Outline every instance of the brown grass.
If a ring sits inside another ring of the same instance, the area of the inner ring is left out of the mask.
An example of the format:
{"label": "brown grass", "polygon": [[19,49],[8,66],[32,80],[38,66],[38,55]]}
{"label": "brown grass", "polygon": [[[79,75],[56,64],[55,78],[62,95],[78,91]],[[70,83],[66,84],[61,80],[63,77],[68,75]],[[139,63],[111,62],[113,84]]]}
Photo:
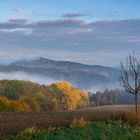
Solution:
{"label": "brown grass", "polygon": [[129,110],[131,111],[118,113],[114,116],[113,117],[112,119],[114,120],[118,120],[128,124],[132,126],[140,126],[140,112],[139,112],[136,114],[134,110]]}
{"label": "brown grass", "polygon": [[0,113],[0,136],[2,136],[8,134],[16,134],[21,132],[28,128],[30,128],[34,127],[40,129],[45,129],[50,127],[65,126],[69,126],[75,118],[79,118],[84,117],[85,120],[92,121],[103,121],[110,120],[112,116],[116,115],[116,113],[125,112],[133,108],[133,106],[118,105],[117,107],[116,105],[114,106],[95,107],[89,108],[73,111],[63,111],[59,112],[43,113],[9,113],[11,112],[4,113]]}
{"label": "brown grass", "polygon": [[89,123],[89,121],[86,121],[83,116],[82,117],[77,119],[78,118],[74,118],[74,119],[71,124],[70,127],[74,129],[77,128],[82,128],[86,127]]}

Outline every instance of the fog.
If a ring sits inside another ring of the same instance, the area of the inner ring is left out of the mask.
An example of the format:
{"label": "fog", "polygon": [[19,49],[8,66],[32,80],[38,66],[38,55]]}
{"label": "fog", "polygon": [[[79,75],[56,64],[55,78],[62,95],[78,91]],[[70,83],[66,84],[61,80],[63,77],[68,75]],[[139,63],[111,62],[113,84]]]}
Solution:
{"label": "fog", "polygon": [[[18,71],[16,72],[7,72],[9,73],[0,72],[0,80],[20,80],[31,81],[35,83],[38,83],[42,85],[51,85],[53,83],[62,81],[60,82],[63,82],[66,80],[60,79],[58,80],[50,78],[51,77],[44,76],[37,74],[30,74],[22,71]],[[119,88],[120,86],[119,82],[114,82],[116,83],[109,83],[96,85],[88,89],[90,91],[93,93],[96,93],[98,91],[104,91],[106,88],[111,89]],[[76,86],[77,87],[78,85],[74,83],[71,83],[72,86]],[[83,88],[84,90],[84,87]]]}
{"label": "fog", "polygon": [[21,80],[30,81],[41,84],[45,85],[49,85],[55,82],[57,82],[59,81],[51,78],[50,78],[35,74],[29,74],[24,72],[18,71],[19,72],[14,72],[6,73],[0,72],[0,80],[5,80],[3,79],[8,80]]}
{"label": "fog", "polygon": [[101,91],[101,92],[105,90],[106,88],[110,90],[112,89],[121,88],[119,81],[117,82],[107,83],[105,84],[97,85],[89,89],[89,91],[93,92],[91,93],[96,93],[97,91]]}

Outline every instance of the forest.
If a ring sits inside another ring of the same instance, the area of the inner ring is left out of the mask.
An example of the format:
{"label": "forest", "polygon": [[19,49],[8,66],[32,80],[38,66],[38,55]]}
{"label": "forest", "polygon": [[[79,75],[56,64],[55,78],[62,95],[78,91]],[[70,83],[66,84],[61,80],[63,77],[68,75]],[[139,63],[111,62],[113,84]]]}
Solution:
{"label": "forest", "polygon": [[87,91],[85,90],[81,92],[81,91],[76,88],[71,86],[68,82],[61,82],[55,83],[49,86],[41,85],[27,81],[11,80],[4,80],[0,81],[0,112],[44,112],[53,111],[70,110],[79,109],[77,108],[85,107],[89,105],[89,95]]}
{"label": "forest", "polygon": [[124,90],[118,89],[111,90],[107,89],[101,92],[102,91],[98,91],[95,93],[91,93],[86,90],[81,91],[77,88],[72,86],[67,82],[60,82],[54,83],[48,86],[42,85],[28,81],[12,80],[3,80],[1,81],[0,82],[0,112],[31,112],[46,112],[55,111],[68,110],[72,110],[79,109],[84,107],[93,106],[111,105],[120,104],[133,104],[134,102],[133,98],[134,98],[132,94],[127,94]]}
{"label": "forest", "polygon": [[[119,104],[117,105],[124,104],[122,105],[134,104],[134,96],[132,94],[128,94],[125,90],[121,89],[117,89],[117,88],[113,90],[113,89],[110,90],[106,88],[104,91],[98,91],[94,93],[90,93],[90,99],[91,105],[95,106],[110,105],[115,105]],[[140,99],[138,95],[138,100]]]}

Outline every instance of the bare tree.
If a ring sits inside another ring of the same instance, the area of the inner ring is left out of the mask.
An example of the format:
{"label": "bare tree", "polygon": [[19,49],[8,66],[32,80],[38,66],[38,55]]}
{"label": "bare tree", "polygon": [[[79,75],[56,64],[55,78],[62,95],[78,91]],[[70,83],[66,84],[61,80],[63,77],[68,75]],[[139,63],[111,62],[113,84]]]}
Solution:
{"label": "bare tree", "polygon": [[138,95],[140,92],[140,64],[138,60],[134,55],[134,52],[133,55],[129,55],[128,59],[127,57],[126,60],[126,64],[125,66],[122,62],[121,65],[121,83],[124,88],[126,91],[127,92],[133,94],[135,97],[135,111],[137,115],[138,109]]}

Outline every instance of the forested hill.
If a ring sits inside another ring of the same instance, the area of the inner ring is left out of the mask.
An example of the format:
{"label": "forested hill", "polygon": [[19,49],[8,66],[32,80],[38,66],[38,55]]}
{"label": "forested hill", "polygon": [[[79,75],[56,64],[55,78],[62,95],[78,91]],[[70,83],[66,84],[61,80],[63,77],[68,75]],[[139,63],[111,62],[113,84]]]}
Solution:
{"label": "forested hill", "polygon": [[67,81],[79,88],[82,89],[87,89],[94,88],[94,86],[101,86],[104,84],[114,83],[118,82],[119,76],[119,70],[114,68],[101,66],[93,65],[86,65],[78,63],[71,62],[65,61],[56,61],[44,58],[37,58],[39,59],[24,61],[26,60],[21,61],[17,61],[12,63],[9,65],[0,65],[0,72],[7,73],[20,71],[25,72],[29,74],[35,74],[42,76],[47,79],[48,78],[50,78],[54,80],[55,81]]}
{"label": "forested hill", "polygon": [[40,85],[38,84],[27,81],[9,80],[3,80],[1,81],[0,82],[0,112],[10,111],[15,112],[44,112],[53,111],[68,110],[72,110],[87,106],[89,105],[89,96],[87,91],[81,91],[76,88],[71,86],[69,83],[65,82],[61,82],[55,83],[49,86]]}

